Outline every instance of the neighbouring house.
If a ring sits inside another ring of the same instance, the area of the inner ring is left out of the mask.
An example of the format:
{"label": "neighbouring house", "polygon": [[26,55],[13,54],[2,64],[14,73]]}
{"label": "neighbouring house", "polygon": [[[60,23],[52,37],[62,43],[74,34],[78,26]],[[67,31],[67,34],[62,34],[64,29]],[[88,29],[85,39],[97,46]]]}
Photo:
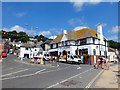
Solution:
{"label": "neighbouring house", "polygon": [[9,43],[9,41],[4,39],[0,38],[0,56],[3,50],[4,51],[7,53],[9,53],[10,48]]}
{"label": "neighbouring house", "polygon": [[0,37],[0,56],[1,54],[4,50],[4,42]]}
{"label": "neighbouring house", "polygon": [[44,51],[48,51],[50,49],[50,45],[49,45],[51,42],[51,40],[46,40],[45,42],[41,44],[41,48],[42,47]]}
{"label": "neighbouring house", "polygon": [[40,45],[36,45],[28,43],[24,43],[20,48],[20,57],[32,58],[41,53],[38,52],[43,52],[43,50]]}
{"label": "neighbouring house", "polygon": [[116,57],[115,49],[111,48],[108,48],[108,57],[111,62],[114,62],[117,56]]}
{"label": "neighbouring house", "polygon": [[13,42],[12,45],[18,47],[16,48],[20,48],[20,47],[23,43],[22,44],[20,40],[19,42]]}
{"label": "neighbouring house", "polygon": [[58,35],[50,44],[50,49],[49,51],[50,55],[55,56],[61,56],[69,54],[78,55],[80,55],[81,58],[83,63],[88,64],[89,60],[91,61],[91,65],[92,63],[93,65],[94,61],[99,60],[97,59],[101,56],[107,56],[108,49],[107,44],[107,39],[103,36],[102,29],[102,25],[100,24],[98,24],[97,29],[97,31],[90,28],[84,28],[76,31],[74,30],[70,30],[68,33],[65,29],[63,33],[63,34]]}

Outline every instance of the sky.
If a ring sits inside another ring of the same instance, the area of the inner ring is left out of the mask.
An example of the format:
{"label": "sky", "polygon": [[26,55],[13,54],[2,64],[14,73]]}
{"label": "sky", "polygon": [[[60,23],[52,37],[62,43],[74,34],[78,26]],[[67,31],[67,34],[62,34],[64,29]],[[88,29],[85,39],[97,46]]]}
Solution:
{"label": "sky", "polygon": [[[52,38],[55,34],[58,35],[64,32],[63,31],[63,30],[67,30],[68,31],[73,30],[77,30],[86,27],[91,28],[95,30],[97,30],[97,24],[100,23],[103,27],[103,35],[109,40],[119,41],[118,40],[118,3],[116,2],[96,2],[98,3],[92,2],[76,2],[72,1],[74,2],[3,2],[2,5],[2,29],[8,31],[17,30],[17,32],[24,31],[28,34],[33,35],[38,35],[42,34],[47,37],[50,38]],[[31,26],[33,26],[32,30],[31,31]],[[25,26],[25,24],[28,24],[28,26]],[[34,28],[37,27],[38,27],[38,29]]]}

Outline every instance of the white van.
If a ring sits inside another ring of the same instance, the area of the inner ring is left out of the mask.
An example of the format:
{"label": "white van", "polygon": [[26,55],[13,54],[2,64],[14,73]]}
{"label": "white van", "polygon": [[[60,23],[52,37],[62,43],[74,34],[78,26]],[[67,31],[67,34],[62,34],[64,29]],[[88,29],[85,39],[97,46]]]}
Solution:
{"label": "white van", "polygon": [[81,63],[81,59],[79,57],[75,55],[67,55],[67,59],[68,60],[60,58],[59,61],[62,62],[66,62],[67,61],[67,63],[76,63],[80,64]]}
{"label": "white van", "polygon": [[81,60],[78,56],[74,55],[69,55],[68,54],[67,59],[68,64],[69,62],[76,63],[80,64],[81,62]]}

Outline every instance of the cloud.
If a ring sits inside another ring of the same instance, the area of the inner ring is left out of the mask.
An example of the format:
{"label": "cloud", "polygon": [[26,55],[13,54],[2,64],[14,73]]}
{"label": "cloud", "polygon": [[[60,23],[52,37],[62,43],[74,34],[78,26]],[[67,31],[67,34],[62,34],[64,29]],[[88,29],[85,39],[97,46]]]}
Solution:
{"label": "cloud", "polygon": [[118,40],[118,36],[112,36],[107,38],[110,40]]}
{"label": "cloud", "polygon": [[12,31],[16,30],[18,32],[23,31],[27,30],[26,29],[18,25],[16,25],[12,27],[8,29],[9,28],[5,28],[2,30],[8,31]]}
{"label": "cloud", "polygon": [[73,3],[73,6],[77,12],[81,11],[85,3],[94,5],[98,4],[104,0],[70,0],[71,3]]}
{"label": "cloud", "polygon": [[120,26],[116,26],[112,28],[112,30],[107,31],[110,33],[116,33],[120,32]]}
{"label": "cloud", "polygon": [[40,36],[41,34],[45,36],[46,35],[51,35],[51,32],[49,31],[40,31],[39,34]]}
{"label": "cloud", "polygon": [[73,30],[78,31],[76,30],[80,30],[84,28],[88,28],[85,26],[78,26],[73,29]]}
{"label": "cloud", "polygon": [[49,39],[54,39],[54,36],[50,36]]}
{"label": "cloud", "polygon": [[32,33],[36,34],[36,31],[34,30],[30,31],[32,30],[27,30],[27,29],[22,27],[18,25],[16,25],[10,28],[3,28],[3,30],[9,32],[10,31],[14,31],[14,30],[18,32],[22,31],[27,33],[28,34],[32,35],[30,34]]}
{"label": "cloud", "polygon": [[58,35],[62,33],[63,33],[63,29],[61,28],[53,28],[49,29],[50,33],[51,31],[54,36],[55,34]]}
{"label": "cloud", "polygon": [[22,17],[26,15],[28,13],[24,12],[19,12],[14,14],[16,15],[14,16],[18,17]]}
{"label": "cloud", "polygon": [[68,22],[71,26],[82,25],[87,25],[87,24],[84,19],[84,15],[81,19],[79,18],[73,18],[68,21]]}

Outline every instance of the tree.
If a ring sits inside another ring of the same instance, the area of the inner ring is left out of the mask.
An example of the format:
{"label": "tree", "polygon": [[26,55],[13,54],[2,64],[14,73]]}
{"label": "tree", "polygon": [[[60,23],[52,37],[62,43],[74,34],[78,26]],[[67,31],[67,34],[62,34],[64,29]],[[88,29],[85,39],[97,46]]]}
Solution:
{"label": "tree", "polygon": [[112,40],[109,40],[108,42],[108,46],[112,48],[120,50],[120,46],[119,48],[120,45],[120,42],[116,42]]}

